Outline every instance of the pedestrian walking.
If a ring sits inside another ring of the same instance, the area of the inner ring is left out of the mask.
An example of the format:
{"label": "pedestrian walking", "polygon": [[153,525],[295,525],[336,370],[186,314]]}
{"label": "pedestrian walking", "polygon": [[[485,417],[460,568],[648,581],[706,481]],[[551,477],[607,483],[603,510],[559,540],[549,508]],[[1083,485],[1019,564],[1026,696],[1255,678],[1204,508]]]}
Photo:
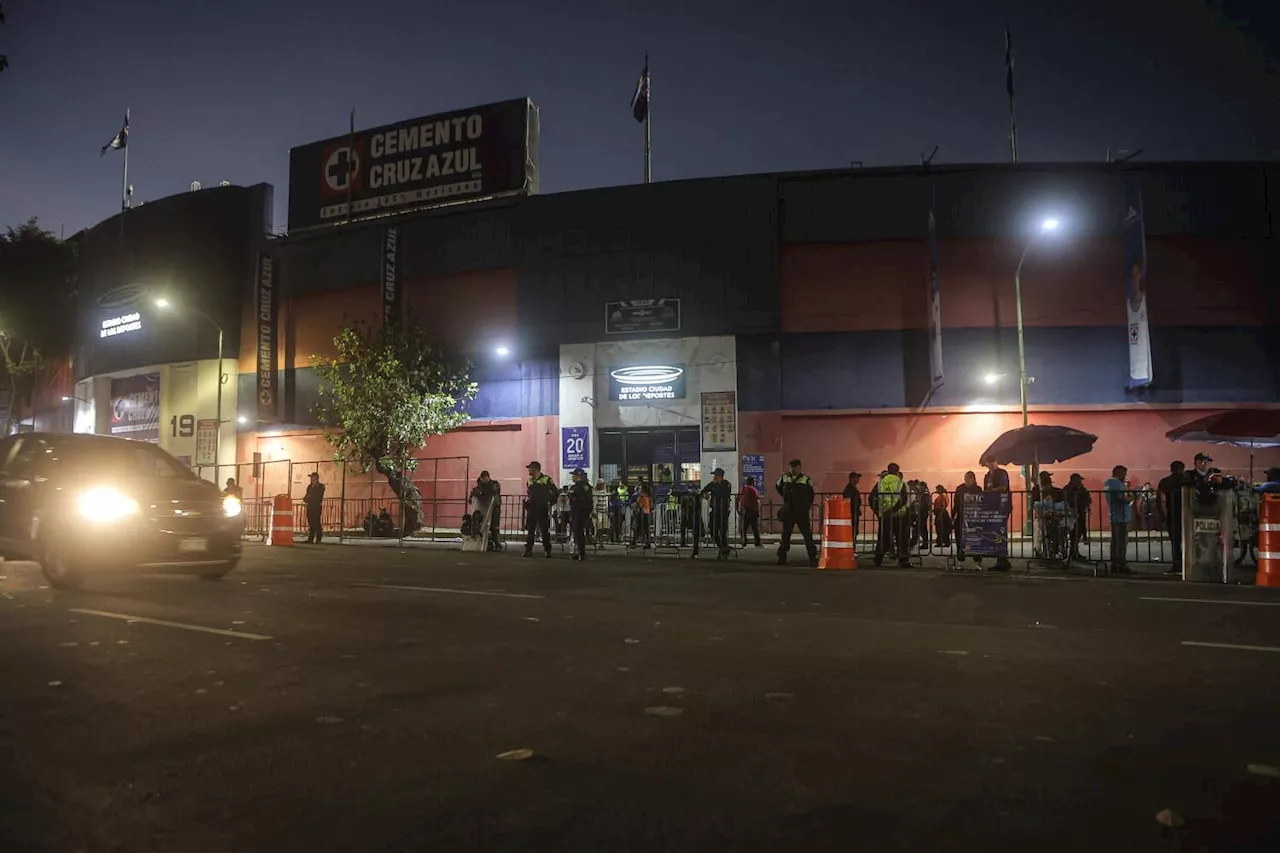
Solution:
{"label": "pedestrian walking", "polygon": [[569,509],[569,520],[574,549],[573,559],[577,561],[585,561],[587,529],[594,507],[594,493],[582,468],[577,468],[572,473],[573,484],[569,489],[568,495]]}
{"label": "pedestrian walking", "polygon": [[717,560],[726,559],[730,553],[728,524],[732,484],[725,478],[723,468],[715,468],[712,481],[701,490],[701,495],[708,500],[710,525],[712,537],[717,547]]}
{"label": "pedestrian walking", "polygon": [[309,476],[309,484],[306,490],[303,501],[305,506],[308,524],[308,544],[320,544],[322,539],[322,512],[325,488],[317,472],[312,472]]}
{"label": "pedestrian walking", "polygon": [[1166,574],[1181,574],[1182,568],[1183,490],[1189,485],[1185,463],[1178,461],[1170,463],[1170,474],[1159,481],[1157,485],[1157,493],[1161,511],[1171,543],[1172,559],[1171,565]]}
{"label": "pedestrian walking", "polygon": [[1118,574],[1130,574],[1127,562],[1128,532],[1133,519],[1133,505],[1134,497],[1127,480],[1127,468],[1121,464],[1113,468],[1112,476],[1104,484],[1104,492],[1108,506],[1111,529],[1110,557],[1111,571]]}
{"label": "pedestrian walking", "polygon": [[781,514],[783,525],[782,537],[777,557],[777,565],[786,565],[792,532],[798,528],[804,542],[811,567],[817,565],[817,549],[813,541],[810,520],[810,513],[815,495],[812,480],[803,472],[800,459],[792,459],[789,464],[789,472],[778,479],[775,487],[782,500]]}
{"label": "pedestrian walking", "polygon": [[757,549],[762,547],[760,531],[760,497],[754,477],[747,477],[745,484],[739,494],[738,499],[738,507],[743,519],[742,534],[742,543],[744,548],[746,547],[748,530],[754,533],[754,545]]}
{"label": "pedestrian walking", "polygon": [[547,558],[551,557],[550,511],[551,505],[558,499],[558,490],[554,482],[542,472],[540,462],[534,461],[527,466],[528,477],[526,485],[527,491],[525,503],[527,536],[523,557],[532,557],[535,540],[540,538]]}

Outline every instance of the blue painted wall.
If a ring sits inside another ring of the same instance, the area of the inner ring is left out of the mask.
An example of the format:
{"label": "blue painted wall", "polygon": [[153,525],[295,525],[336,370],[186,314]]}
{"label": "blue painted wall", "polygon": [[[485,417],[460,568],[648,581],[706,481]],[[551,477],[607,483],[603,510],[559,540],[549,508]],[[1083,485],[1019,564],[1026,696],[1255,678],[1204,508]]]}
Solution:
{"label": "blue painted wall", "polygon": [[[1217,328],[1156,327],[1152,331],[1152,349],[1157,369],[1154,387],[1127,394],[1128,357],[1125,327],[1034,327],[1026,330],[1027,372],[1033,378],[1027,395],[1030,405],[1114,405],[1132,402],[1214,404],[1280,402],[1279,377],[1268,357],[1268,336],[1275,333],[1265,327]],[[740,404],[744,411],[899,408],[921,405],[929,390],[914,377],[927,377],[927,336],[923,330],[743,336],[737,338]],[[950,329],[943,336],[946,384],[929,399],[929,406],[960,406],[976,404],[1019,404],[1016,330]],[[985,376],[1004,374],[994,386],[985,383]]]}

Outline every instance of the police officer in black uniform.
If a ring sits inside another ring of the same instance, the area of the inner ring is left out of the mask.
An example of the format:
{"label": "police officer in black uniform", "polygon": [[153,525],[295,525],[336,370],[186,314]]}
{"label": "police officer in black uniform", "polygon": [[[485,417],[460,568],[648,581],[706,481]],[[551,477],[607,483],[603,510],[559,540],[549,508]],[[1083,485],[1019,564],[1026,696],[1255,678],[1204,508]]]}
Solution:
{"label": "police officer in black uniform", "polygon": [[802,472],[801,461],[793,458],[789,464],[789,473],[781,476],[777,481],[775,487],[782,500],[782,511],[783,531],[777,559],[777,565],[786,565],[791,536],[794,529],[798,528],[805,544],[811,566],[817,566],[817,549],[813,541],[809,515],[815,496],[812,480]]}
{"label": "police officer in black uniform", "polygon": [[585,560],[586,530],[594,508],[594,491],[587,480],[585,472],[581,467],[572,472],[573,483],[569,491],[570,525],[574,546],[573,560]]}
{"label": "police officer in black uniform", "polygon": [[732,490],[732,484],[724,478],[724,469],[716,468],[713,472],[713,481],[702,489],[701,496],[709,500],[709,519],[712,537],[717,547],[717,559],[722,560],[728,557],[730,550],[728,542],[728,522]]}
{"label": "police officer in black uniform", "polygon": [[531,557],[535,540],[540,532],[546,558],[551,556],[550,519],[550,506],[558,499],[558,490],[552,479],[542,473],[540,463],[535,461],[528,464],[527,496],[525,501],[527,538],[523,557]]}

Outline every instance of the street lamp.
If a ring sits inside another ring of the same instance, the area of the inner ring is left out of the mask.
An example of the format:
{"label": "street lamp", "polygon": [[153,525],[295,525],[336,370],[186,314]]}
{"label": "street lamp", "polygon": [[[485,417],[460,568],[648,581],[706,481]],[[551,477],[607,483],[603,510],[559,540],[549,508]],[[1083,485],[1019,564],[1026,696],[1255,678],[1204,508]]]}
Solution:
{"label": "street lamp", "polygon": [[1028,424],[1028,414],[1027,391],[1028,380],[1025,361],[1024,330],[1020,276],[1023,265],[1029,252],[1039,237],[1057,231],[1061,224],[1059,219],[1051,217],[1043,220],[1038,230],[1028,241],[1021,255],[1015,271],[1015,291],[1020,393],[1022,424],[1025,428]]}
{"label": "street lamp", "polygon": [[[215,433],[215,458],[214,462],[215,472],[220,462],[220,448],[221,430],[223,422],[222,415],[222,388],[224,377],[223,370],[224,352],[223,354],[224,331],[221,325],[209,315],[195,308],[188,308],[190,312],[212,324],[218,334],[218,359],[216,401],[216,411],[217,429]],[[169,309],[173,305],[165,298],[161,297],[154,300],[155,306],[162,309]]]}
{"label": "street lamp", "polygon": [[60,397],[62,402],[69,402],[74,401],[82,403],[86,405],[91,405],[90,401],[75,395],[64,395]]}

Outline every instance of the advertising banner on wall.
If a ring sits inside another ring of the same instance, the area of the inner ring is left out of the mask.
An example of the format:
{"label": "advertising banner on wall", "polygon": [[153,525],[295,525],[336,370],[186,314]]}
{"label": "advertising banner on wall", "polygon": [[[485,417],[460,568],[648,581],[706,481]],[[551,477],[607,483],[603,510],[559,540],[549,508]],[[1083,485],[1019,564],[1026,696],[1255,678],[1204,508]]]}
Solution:
{"label": "advertising banner on wall", "polygon": [[387,227],[384,233],[382,260],[382,310],[384,327],[390,329],[399,323],[401,315],[401,301],[399,281],[399,250],[398,229],[394,227]]}
{"label": "advertising banner on wall", "polygon": [[199,466],[209,466],[216,465],[218,429],[218,419],[202,419],[197,422],[196,435],[196,445],[195,464]]}
{"label": "advertising banner on wall", "polygon": [[681,302],[679,298],[665,298],[610,302],[605,305],[605,331],[608,335],[665,332],[675,332],[681,329]]}
{"label": "advertising banner on wall", "polygon": [[589,427],[562,427],[562,468],[572,470],[576,468],[582,468],[590,474],[590,448]]}
{"label": "advertising banner on wall", "polygon": [[1129,388],[1149,386],[1153,380],[1147,303],[1147,263],[1145,247],[1145,227],[1141,189],[1138,176],[1130,176],[1125,180],[1126,210],[1123,227],[1126,296],[1129,354]]}
{"label": "advertising banner on wall", "polygon": [[686,393],[685,364],[673,365],[642,365],[612,369],[609,374],[609,400],[625,405],[641,405],[654,402],[684,400]]}
{"label": "advertising banner on wall", "polygon": [[160,438],[160,374],[142,374],[111,380],[110,391],[111,404],[109,434],[117,437],[154,442],[158,442]]}
{"label": "advertising banner on wall", "polygon": [[928,214],[929,288],[929,338],[932,385],[935,389],[942,385],[944,381],[942,354],[942,334],[940,304],[939,261],[939,250],[935,208],[936,192],[931,188],[930,207]]}
{"label": "advertising banner on wall", "polygon": [[1000,492],[965,493],[962,514],[963,527],[960,532],[965,554],[972,556],[1008,556],[1008,527],[1009,509],[1008,494]]}
{"label": "advertising banner on wall", "polygon": [[733,451],[737,449],[736,434],[736,391],[724,391],[722,392],[702,392],[701,400],[702,451]]}
{"label": "advertising banner on wall", "polygon": [[531,101],[523,98],[384,125],[291,149],[290,155],[289,230],[295,231],[406,210],[502,194],[538,192],[538,111]]}
{"label": "advertising banner on wall", "polygon": [[264,253],[259,256],[257,275],[255,306],[258,332],[257,343],[255,394],[256,400],[257,420],[261,422],[275,422],[279,419],[278,340],[278,303],[274,270],[274,257]]}

